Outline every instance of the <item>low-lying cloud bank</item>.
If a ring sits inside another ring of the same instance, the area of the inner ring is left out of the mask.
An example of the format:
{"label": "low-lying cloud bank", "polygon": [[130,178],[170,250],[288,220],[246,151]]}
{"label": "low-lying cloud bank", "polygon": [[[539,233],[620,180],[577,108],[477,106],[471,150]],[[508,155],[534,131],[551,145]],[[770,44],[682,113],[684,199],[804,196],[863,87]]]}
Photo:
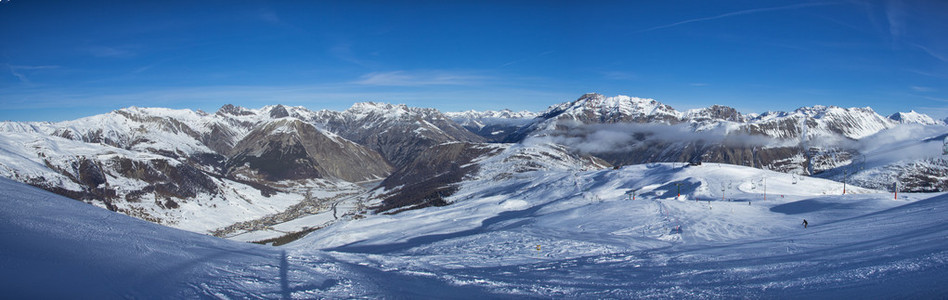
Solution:
{"label": "low-lying cloud bank", "polygon": [[740,148],[767,147],[816,147],[838,149],[868,154],[875,153],[887,153],[897,159],[926,158],[941,155],[941,139],[948,135],[948,126],[905,124],[888,129],[859,140],[853,140],[840,136],[822,137],[803,142],[800,138],[781,139],[760,135],[752,135],[722,127],[696,132],[687,124],[668,125],[662,124],[577,124],[561,123],[559,127],[564,129],[543,135],[529,137],[524,143],[556,143],[586,154],[602,154],[631,151],[654,145],[684,145],[689,144],[712,145]]}
{"label": "low-lying cloud bank", "polygon": [[526,143],[549,142],[564,145],[581,152],[590,154],[620,152],[629,151],[645,145],[662,144],[690,144],[694,143],[709,145],[718,144],[730,147],[772,147],[793,146],[799,144],[799,140],[783,140],[757,135],[753,135],[737,132],[729,132],[724,128],[718,128],[697,132],[693,131],[688,124],[669,125],[661,124],[591,124],[589,125],[565,125],[566,129],[547,135],[528,138]]}

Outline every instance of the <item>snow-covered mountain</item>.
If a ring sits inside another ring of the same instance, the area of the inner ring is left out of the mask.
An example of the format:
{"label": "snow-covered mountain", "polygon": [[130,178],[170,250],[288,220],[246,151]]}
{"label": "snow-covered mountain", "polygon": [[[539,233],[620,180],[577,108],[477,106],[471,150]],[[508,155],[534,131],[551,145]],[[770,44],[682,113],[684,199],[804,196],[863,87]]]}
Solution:
{"label": "snow-covered mountain", "polygon": [[[341,193],[350,193],[361,189],[356,185],[339,179],[315,176],[297,182],[278,182],[244,176],[239,172],[226,172],[227,159],[221,154],[204,152],[207,147],[195,147],[201,150],[190,154],[185,151],[187,143],[182,148],[156,149],[154,145],[171,146],[167,139],[160,143],[141,142],[147,139],[140,137],[125,145],[130,149],[99,143],[90,143],[36,132],[20,132],[0,132],[0,175],[145,220],[198,232],[206,232],[238,222],[247,221],[267,215],[278,213],[302,201],[305,197],[299,189],[317,187],[320,196],[328,198]],[[148,140],[159,140],[165,132],[152,133]],[[114,144],[120,145],[129,139],[112,139]],[[148,136],[149,132],[143,131],[141,136]]]}
{"label": "snow-covered mountain", "polygon": [[734,132],[761,135],[778,139],[787,139],[800,138],[804,133],[809,140],[832,136],[839,136],[850,139],[859,139],[900,124],[936,125],[940,123],[925,115],[915,112],[895,114],[889,118],[880,116],[870,108],[844,108],[833,106],[818,106],[801,108],[791,112],[772,112],[743,115],[733,108],[717,105],[706,108],[680,112],[655,100],[624,96],[607,97],[600,94],[587,94],[576,100],[552,106],[529,125],[522,129],[523,135],[518,137],[522,139],[529,135],[556,129],[571,124],[593,124],[640,123],[673,125],[686,122],[696,131],[707,131],[722,127],[727,128],[727,133]]}
{"label": "snow-covered mountain", "polygon": [[839,136],[851,139],[859,139],[876,133],[882,130],[894,127],[897,123],[876,113],[870,107],[860,108],[844,108],[833,106],[804,107],[791,112],[768,112],[749,119],[745,130],[753,134],[762,134],[770,137],[782,139],[799,138],[803,137],[810,140]]}
{"label": "snow-covered mountain", "polygon": [[[539,113],[524,110],[516,112],[508,109],[502,109],[504,110],[495,111],[491,110],[481,111],[470,110],[461,112],[444,112],[445,115],[455,120],[468,120],[491,119],[531,119],[537,117]],[[462,121],[458,123],[465,125]]]}
{"label": "snow-covered mountain", "polygon": [[900,112],[892,114],[888,118],[897,122],[901,124],[909,124],[932,125],[943,125],[946,123],[940,120],[936,120],[931,117],[927,115],[916,112],[913,110],[909,112]]}
{"label": "snow-covered mountain", "polygon": [[225,105],[213,114],[200,111],[131,107],[100,115],[64,122],[0,123],[0,163],[0,175],[144,219],[199,232],[226,232],[230,225],[259,222],[275,215],[299,215],[285,210],[327,210],[331,199],[357,193],[364,189],[355,182],[384,179],[398,167],[406,164],[429,147],[447,142],[479,142],[484,140],[435,110],[380,103],[359,103],[345,111],[313,111],[305,108],[275,105],[254,109]]}
{"label": "snow-covered mountain", "polygon": [[804,107],[791,112],[772,112],[743,115],[733,108],[715,105],[707,108],[680,112],[655,100],[624,96],[608,97],[598,94],[587,94],[576,100],[553,106],[509,136],[506,142],[516,142],[540,138],[566,145],[574,149],[606,159],[610,163],[618,165],[668,161],[692,162],[697,161],[730,163],[801,174],[814,174],[850,163],[852,158],[858,156],[857,141],[883,131],[907,124],[945,125],[917,112],[898,114],[889,119],[879,115],[870,108],[844,108],[832,106]]}
{"label": "snow-covered mountain", "polygon": [[859,155],[852,157],[847,164],[825,171],[817,176],[860,186],[889,191],[922,192],[948,191],[948,156],[942,155],[945,141],[948,137],[948,128],[942,125],[922,125],[912,124],[883,131],[859,141],[858,151]]}
{"label": "snow-covered mountain", "polygon": [[[130,107],[105,114],[64,122],[0,122],[0,175],[133,216],[190,230],[230,236],[309,213],[327,212],[344,198],[368,192],[356,207],[387,211],[442,205],[460,183],[478,177],[495,157],[522,162],[518,170],[538,170],[562,163],[575,170],[656,162],[721,162],[801,174],[814,174],[850,165],[868,152],[861,141],[882,133],[915,124],[930,124],[935,133],[945,125],[915,111],[882,118],[870,108],[809,107],[793,111],[743,115],[732,107],[716,106],[680,112],[653,99],[585,94],[579,99],[553,106],[541,113],[503,111],[442,113],[437,110],[371,102],[358,103],[343,112],[276,105],[254,109],[225,105],[212,114],[201,111]],[[898,171],[907,190],[944,190],[936,183],[943,168],[930,157],[914,158],[871,167]],[[381,187],[370,192],[371,186],[357,182],[383,180]],[[880,188],[878,184],[856,179],[855,183]],[[832,171],[823,177],[839,179]],[[484,144],[506,140],[507,144]]]}
{"label": "snow-covered mountain", "polygon": [[[362,189],[351,182],[383,179],[391,173],[393,167],[377,152],[313,124],[319,113],[301,107],[269,106],[254,110],[225,104],[215,115],[198,111],[132,107],[82,119],[55,123],[39,122],[27,123],[5,122],[0,125],[0,172],[3,176],[144,219],[199,232],[207,232],[239,222],[243,222],[282,212],[300,203],[307,193],[328,199],[340,194],[352,193]],[[403,139],[408,144],[423,137],[392,137],[395,132],[375,136],[384,141]],[[404,121],[430,124],[423,116]],[[430,131],[442,131],[432,125],[425,125]],[[395,127],[394,121],[376,125]]]}
{"label": "snow-covered mountain", "polygon": [[467,129],[483,137],[488,141],[493,142],[498,142],[507,139],[507,136],[513,133],[522,126],[528,123],[534,118],[538,117],[538,113],[526,111],[514,112],[507,109],[497,111],[481,111],[449,112],[444,114]]}
{"label": "snow-covered mountain", "polygon": [[[744,298],[851,297],[936,298],[946,295],[947,228],[943,216],[948,200],[942,193],[894,195],[886,190],[887,175],[909,185],[940,187],[948,170],[929,155],[948,135],[945,125],[898,124],[869,110],[817,107],[786,113],[743,115],[723,105],[681,113],[648,98],[584,96],[579,102],[559,105],[521,127],[525,137],[517,143],[487,143],[439,111],[365,102],[340,113],[277,105],[254,109],[226,105],[214,114],[181,110],[131,108],[80,120],[57,123],[0,123],[0,172],[2,176],[143,219],[238,240],[287,245],[278,248],[237,243],[150,224],[0,178],[0,283],[5,296],[13,298],[414,298],[709,298],[724,295]],[[828,162],[819,178],[761,169],[801,166],[802,162]],[[656,163],[614,166],[607,162],[629,158],[647,161],[682,161],[701,156],[704,164]],[[737,161],[755,168],[709,161]],[[377,186],[360,181],[384,178]],[[855,182],[874,189],[847,186]]]}

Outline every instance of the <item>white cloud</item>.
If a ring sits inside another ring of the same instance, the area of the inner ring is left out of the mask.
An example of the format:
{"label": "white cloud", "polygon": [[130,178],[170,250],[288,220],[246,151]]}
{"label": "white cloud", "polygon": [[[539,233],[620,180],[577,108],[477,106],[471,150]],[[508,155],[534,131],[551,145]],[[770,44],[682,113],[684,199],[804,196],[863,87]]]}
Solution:
{"label": "white cloud", "polygon": [[927,96],[922,96],[922,98],[934,101],[944,102],[948,102],[948,98],[942,98]]}
{"label": "white cloud", "polygon": [[917,92],[932,92],[937,91],[933,88],[924,86],[910,86],[910,89]]}
{"label": "white cloud", "polygon": [[127,58],[135,56],[137,54],[132,50],[133,46],[114,47],[104,46],[93,46],[85,49],[85,51],[92,55],[97,57],[112,58]]}
{"label": "white cloud", "polygon": [[639,31],[640,32],[646,32],[668,28],[691,23],[707,21],[737,16],[761,13],[775,11],[796,9],[808,7],[821,6],[836,4],[835,2],[820,2],[818,3],[807,3],[790,5],[775,7],[743,10],[722,14],[715,16],[691,19],[654,27]]}
{"label": "white cloud", "polygon": [[473,85],[484,81],[487,77],[463,73],[457,73],[442,71],[415,71],[411,72],[405,71],[394,71],[390,72],[374,72],[362,75],[359,80],[352,83],[363,85],[388,86],[419,86],[442,85]]}
{"label": "white cloud", "polygon": [[905,15],[905,10],[900,0],[890,0],[886,2],[886,7],[885,11],[889,27],[890,36],[895,40],[899,40],[905,33],[905,27],[904,23]]}
{"label": "white cloud", "polygon": [[11,74],[23,83],[28,84],[32,83],[28,77],[26,73],[33,71],[48,70],[61,68],[56,65],[7,65],[8,68]]}
{"label": "white cloud", "polygon": [[927,54],[932,57],[937,59],[943,62],[948,62],[948,53],[941,53],[930,48],[931,47],[926,47],[919,44],[912,44],[913,46],[922,50]]}
{"label": "white cloud", "polygon": [[328,50],[331,55],[336,58],[340,60],[360,66],[364,67],[371,68],[373,64],[373,62],[362,59],[358,56],[352,48],[352,43],[339,43],[335,45]]}
{"label": "white cloud", "polygon": [[607,79],[614,80],[635,80],[639,78],[637,74],[629,72],[621,71],[607,71],[602,73],[603,77]]}

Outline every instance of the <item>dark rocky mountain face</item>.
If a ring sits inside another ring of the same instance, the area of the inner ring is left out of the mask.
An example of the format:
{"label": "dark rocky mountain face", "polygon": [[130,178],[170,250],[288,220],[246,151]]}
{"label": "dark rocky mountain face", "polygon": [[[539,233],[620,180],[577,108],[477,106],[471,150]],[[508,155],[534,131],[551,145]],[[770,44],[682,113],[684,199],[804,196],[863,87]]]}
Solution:
{"label": "dark rocky mountain face", "polygon": [[[90,202],[99,201],[111,210],[146,220],[161,223],[160,218],[144,210],[127,205],[118,206],[118,202],[135,203],[146,201],[154,201],[156,205],[162,208],[177,208],[180,202],[185,202],[201,193],[213,195],[218,193],[219,189],[212,176],[188,164],[181,163],[174,160],[158,157],[138,158],[115,155],[51,157],[44,160],[47,166],[56,173],[60,174],[79,185],[80,189],[71,189],[55,181],[46,180],[46,177],[23,178],[26,183],[75,199]],[[129,181],[139,182],[144,184],[127,185]]]}
{"label": "dark rocky mountain face", "polygon": [[536,117],[537,113],[527,112],[515,112],[508,110],[494,111],[479,112],[471,111],[447,114],[452,120],[472,132],[485,139],[485,141],[494,143],[501,142],[508,139],[510,135],[514,134],[522,127],[530,123]]}
{"label": "dark rocky mountain face", "polygon": [[718,105],[712,105],[711,107],[696,110],[689,113],[690,119],[696,122],[709,122],[726,121],[740,123],[746,122],[745,117],[735,109],[730,107]]}
{"label": "dark rocky mountain face", "polygon": [[526,122],[492,122],[494,123],[489,123],[482,126],[463,126],[468,130],[482,137],[487,142],[499,143],[511,138],[511,135],[517,132]]}
{"label": "dark rocky mountain face", "polygon": [[549,144],[528,145],[506,144],[462,143],[455,142],[437,145],[422,152],[406,167],[397,170],[376,188],[377,199],[382,199],[381,204],[374,208],[378,212],[395,213],[406,210],[434,206],[448,205],[447,197],[454,195],[463,182],[480,180],[495,181],[502,181],[521,173],[553,170],[570,171],[591,170],[609,168],[613,166],[598,158],[573,152],[561,145]]}
{"label": "dark rocky mountain face", "polygon": [[234,155],[227,163],[227,175],[248,178],[262,177],[262,181],[274,181],[319,178],[339,179],[354,182],[384,178],[393,170],[378,153],[365,147],[318,129],[311,125],[296,119],[286,119],[273,122],[253,131],[237,144],[233,150]]}
{"label": "dark rocky mountain face", "polygon": [[386,192],[379,197],[383,200],[381,205],[375,209],[381,212],[400,208],[409,209],[448,205],[444,198],[452,195],[457,190],[456,184],[478,172],[478,165],[470,163],[474,160],[485,155],[496,154],[504,148],[485,144],[461,143],[447,143],[431,147],[418,154],[412,162],[395,172],[379,185]]}
{"label": "dark rocky mountain face", "polygon": [[401,105],[370,103],[360,103],[343,112],[322,111],[314,118],[314,122],[335,133],[378,152],[397,169],[407,166],[420,153],[433,146],[448,142],[483,142],[483,138],[467,130],[435,109],[413,108]]}

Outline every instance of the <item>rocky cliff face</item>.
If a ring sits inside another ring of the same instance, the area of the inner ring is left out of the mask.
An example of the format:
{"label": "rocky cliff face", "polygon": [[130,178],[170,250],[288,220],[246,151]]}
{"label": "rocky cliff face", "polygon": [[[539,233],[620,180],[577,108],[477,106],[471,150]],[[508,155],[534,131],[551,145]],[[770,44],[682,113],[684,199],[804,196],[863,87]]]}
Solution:
{"label": "rocky cliff face", "polygon": [[319,178],[336,179],[353,182],[381,179],[386,177],[393,170],[379,154],[372,150],[298,120],[288,118],[272,122],[254,130],[238,143],[232,151],[234,156],[227,162],[226,175],[263,181],[277,181]]}
{"label": "rocky cliff face", "polygon": [[405,167],[420,153],[433,146],[448,142],[483,142],[483,138],[467,130],[435,109],[411,108],[404,105],[397,105],[367,102],[356,104],[344,112],[321,111],[313,118],[313,122],[328,130],[378,152],[396,168]]}
{"label": "rocky cliff face", "polygon": [[399,211],[426,207],[449,205],[449,197],[456,193],[461,182],[475,180],[502,181],[519,174],[538,171],[581,171],[608,168],[612,166],[599,158],[576,153],[561,145],[549,144],[504,144],[456,143],[441,144],[430,148],[423,152],[408,166],[400,169],[387,178],[375,191],[376,197],[382,201],[375,207],[376,211],[393,213]]}
{"label": "rocky cliff face", "polygon": [[379,211],[389,211],[395,209],[411,209],[447,205],[445,198],[451,196],[456,190],[456,184],[473,175],[479,170],[478,165],[471,162],[483,156],[495,154],[504,148],[499,145],[463,143],[456,142],[433,146],[420,153],[407,165],[394,173],[381,183],[380,187],[383,191],[379,197],[383,201],[375,209]]}

